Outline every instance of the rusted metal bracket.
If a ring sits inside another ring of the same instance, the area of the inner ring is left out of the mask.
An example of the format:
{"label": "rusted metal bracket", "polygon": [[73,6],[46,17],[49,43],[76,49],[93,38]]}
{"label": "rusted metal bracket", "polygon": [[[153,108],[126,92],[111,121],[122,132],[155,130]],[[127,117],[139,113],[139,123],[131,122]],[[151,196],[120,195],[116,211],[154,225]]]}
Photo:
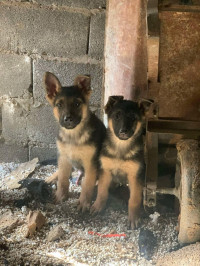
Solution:
{"label": "rusted metal bracket", "polygon": [[156,192],[156,193],[163,194],[173,195],[176,196],[180,201],[180,188],[160,188],[158,189],[157,187]]}

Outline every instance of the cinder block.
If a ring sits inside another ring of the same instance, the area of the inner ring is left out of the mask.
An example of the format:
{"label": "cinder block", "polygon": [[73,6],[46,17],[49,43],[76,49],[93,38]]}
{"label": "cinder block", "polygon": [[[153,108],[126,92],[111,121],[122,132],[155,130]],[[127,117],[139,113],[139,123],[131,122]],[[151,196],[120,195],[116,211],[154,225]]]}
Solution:
{"label": "cinder block", "polygon": [[26,132],[27,124],[26,115],[27,115],[26,111],[15,102],[11,101],[7,102],[3,102],[2,114],[2,135],[5,140],[10,142],[11,143],[21,143],[25,144],[28,142],[27,131]]}
{"label": "cinder block", "polygon": [[32,143],[42,143],[51,144],[49,143],[55,144],[57,135],[58,133],[58,124],[54,118],[52,108],[49,106],[40,106],[36,108],[32,108],[27,118],[27,132],[29,140]]}
{"label": "cinder block", "polygon": [[49,71],[55,74],[60,80],[63,86],[68,86],[72,85],[76,76],[82,74],[87,74],[91,75],[91,84],[93,91],[90,103],[92,105],[100,107],[101,106],[102,90],[103,69],[101,64],[90,64],[67,62],[47,61],[40,59],[34,61],[33,68],[33,93],[35,100],[43,103],[47,102],[45,98],[45,92],[42,86],[43,76],[46,71]]}
{"label": "cinder block", "polygon": [[0,54],[0,96],[4,95],[8,95],[12,97],[19,97],[28,93],[28,89],[31,83],[31,59],[27,56],[16,55],[10,54]]}
{"label": "cinder block", "polygon": [[36,157],[40,160],[38,161],[41,162],[49,161],[49,164],[53,162],[55,163],[57,160],[57,151],[56,147],[54,148],[46,147],[42,147],[33,146],[29,147],[29,160],[31,160]]}
{"label": "cinder block", "polygon": [[15,144],[9,145],[10,144],[0,143],[0,163],[5,162],[12,162],[19,163],[28,161],[28,147],[19,146]]}
{"label": "cinder block", "polygon": [[91,58],[101,59],[103,58],[104,48],[104,44],[105,26],[105,12],[101,12],[94,15],[92,15],[91,20],[90,28],[89,43],[89,56],[93,57]]}
{"label": "cinder block", "polygon": [[9,6],[1,4],[0,9],[0,49],[15,51],[51,55],[51,56],[70,57],[77,56],[86,54],[87,48],[87,43],[89,24],[89,16],[85,13],[78,13],[55,9],[46,8],[37,8],[31,5],[27,9],[27,5],[21,4],[18,6],[13,5]]}
{"label": "cinder block", "polygon": [[106,0],[38,0],[34,1],[36,2],[43,5],[50,5],[65,6],[72,7],[89,8],[87,9],[96,8],[105,8],[106,6]]}

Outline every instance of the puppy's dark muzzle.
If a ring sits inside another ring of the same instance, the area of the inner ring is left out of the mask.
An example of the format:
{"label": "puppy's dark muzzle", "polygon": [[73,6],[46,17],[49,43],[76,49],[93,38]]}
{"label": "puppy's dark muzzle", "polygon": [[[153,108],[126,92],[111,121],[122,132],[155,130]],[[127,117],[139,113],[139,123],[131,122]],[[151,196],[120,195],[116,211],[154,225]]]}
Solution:
{"label": "puppy's dark muzzle", "polygon": [[129,137],[128,132],[129,131],[125,129],[121,129],[119,132],[119,136],[118,134],[119,139],[123,140],[127,140]]}
{"label": "puppy's dark muzzle", "polygon": [[61,125],[67,129],[72,129],[76,127],[78,123],[78,122],[74,120],[72,116],[66,116],[68,115],[64,116],[62,121]]}

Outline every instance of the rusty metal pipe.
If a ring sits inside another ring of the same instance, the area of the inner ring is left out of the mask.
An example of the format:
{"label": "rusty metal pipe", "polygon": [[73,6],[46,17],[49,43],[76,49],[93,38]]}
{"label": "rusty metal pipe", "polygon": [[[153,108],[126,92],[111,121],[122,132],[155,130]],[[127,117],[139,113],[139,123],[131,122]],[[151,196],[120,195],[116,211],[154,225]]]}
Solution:
{"label": "rusty metal pipe", "polygon": [[123,95],[127,99],[131,99],[136,100],[141,97],[146,97],[147,91],[147,45],[146,22],[147,0],[107,0],[107,7],[106,31],[105,44],[105,86],[104,103],[106,103],[109,96],[112,95]]}

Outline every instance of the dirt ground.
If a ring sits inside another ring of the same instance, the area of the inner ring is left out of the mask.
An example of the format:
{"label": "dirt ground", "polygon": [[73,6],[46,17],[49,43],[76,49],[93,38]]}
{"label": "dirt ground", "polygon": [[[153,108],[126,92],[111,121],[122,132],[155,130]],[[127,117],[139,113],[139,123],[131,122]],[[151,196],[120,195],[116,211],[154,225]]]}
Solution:
{"label": "dirt ground", "polygon": [[[180,248],[178,243],[176,227],[177,223],[177,216],[172,213],[161,214],[156,223],[155,216],[143,215],[141,223],[141,227],[136,230],[129,230],[127,223],[127,205],[122,199],[110,198],[108,206],[103,214],[96,216],[91,216],[89,213],[83,214],[78,213],[76,206],[80,191],[80,186],[71,182],[70,187],[70,200],[56,205],[52,202],[46,203],[42,203],[34,199],[23,205],[23,201],[16,206],[16,200],[23,199],[27,194],[26,188],[9,190],[5,185],[5,177],[19,165],[12,163],[0,164],[0,221],[6,215],[11,218],[11,223],[4,225],[0,222],[0,265],[146,265],[200,265],[200,244],[196,244],[185,247],[176,251],[172,251]],[[30,210],[40,210],[46,218],[46,222],[44,226],[31,237],[26,238],[27,228],[27,216]],[[38,165],[30,178],[45,179],[53,173],[56,169],[54,165],[42,166]],[[49,241],[49,233],[58,226],[62,229],[58,240],[53,241]],[[148,239],[141,235],[142,227],[152,234]],[[145,251],[149,252],[147,256],[141,253],[141,243],[143,243]],[[123,236],[117,236],[114,234],[124,234]],[[108,234],[113,234],[111,238]],[[93,235],[89,234],[92,230]]]}

